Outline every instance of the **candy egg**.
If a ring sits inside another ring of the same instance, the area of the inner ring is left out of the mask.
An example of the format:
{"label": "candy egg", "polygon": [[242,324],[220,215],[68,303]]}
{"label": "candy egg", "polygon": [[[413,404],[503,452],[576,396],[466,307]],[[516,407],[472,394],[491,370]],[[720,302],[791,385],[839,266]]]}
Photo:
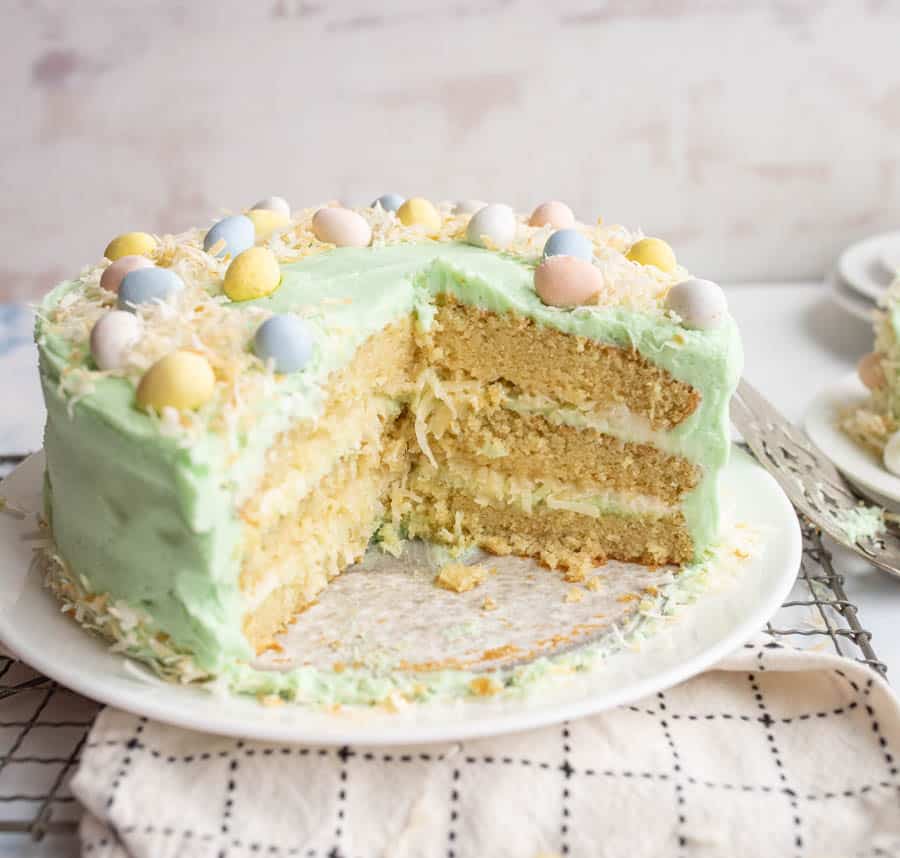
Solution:
{"label": "candy egg", "polygon": [[372,236],[371,228],[366,220],[358,213],[349,209],[341,207],[326,207],[320,209],[315,213],[312,223],[314,233],[320,241],[333,244],[339,247],[365,247],[369,245]]}
{"label": "candy egg", "polygon": [[405,226],[421,226],[429,236],[439,232],[442,224],[441,217],[434,205],[427,199],[415,197],[406,200],[397,211],[397,216]]}
{"label": "candy egg", "polygon": [[140,319],[132,313],[120,310],[113,310],[101,317],[93,326],[90,336],[90,348],[96,366],[101,370],[111,370],[120,368],[124,364],[127,353],[140,338],[141,328]]}
{"label": "candy egg", "polygon": [[137,394],[138,405],[144,409],[153,409],[160,413],[167,406],[180,411],[197,409],[210,400],[214,392],[215,376],[207,360],[203,355],[187,350],[177,350],[158,360],[145,374],[138,385]]}
{"label": "candy egg", "polygon": [[386,193],[372,202],[371,207],[379,206],[385,211],[395,212],[405,203],[405,198],[398,194],[394,193]]}
{"label": "candy egg", "polygon": [[458,200],[454,205],[453,211],[455,215],[468,214],[473,214],[486,206],[488,203],[475,199]]}
{"label": "candy egg", "polygon": [[723,290],[713,281],[694,278],[678,283],[669,290],[665,300],[665,307],[679,316],[685,328],[704,330],[721,326],[727,314],[727,301]]}
{"label": "candy egg", "polygon": [[589,262],[593,260],[593,244],[589,238],[575,228],[566,228],[553,233],[544,244],[543,257],[564,256],[574,257]]}
{"label": "candy egg", "polygon": [[224,278],[224,290],[227,296],[236,302],[261,298],[273,293],[280,286],[281,272],[277,259],[272,251],[264,247],[253,247],[243,252],[233,259],[229,265]]}
{"label": "candy egg", "polygon": [[537,294],[545,304],[558,307],[570,307],[585,304],[603,288],[603,279],[601,273],[592,263],[576,257],[558,255],[545,258],[536,268],[534,281]]}
{"label": "candy egg", "polygon": [[627,258],[642,265],[652,265],[664,272],[669,273],[676,268],[676,257],[671,247],[664,241],[657,238],[644,238],[635,243],[627,253]]}
{"label": "candy egg", "polygon": [[225,245],[214,254],[220,258],[227,255],[233,258],[245,250],[253,246],[256,238],[256,233],[253,221],[245,215],[234,215],[220,220],[209,229],[204,239],[204,250],[209,252],[221,242]]}
{"label": "candy egg", "polygon": [[170,269],[153,266],[144,268],[138,268],[126,274],[121,283],[119,290],[118,305],[120,309],[133,310],[137,305],[157,301],[165,301],[173,294],[183,288],[184,284],[180,277]]}
{"label": "candy egg", "polygon": [[265,361],[271,360],[277,373],[290,373],[304,368],[311,358],[314,340],[312,330],[304,321],[293,315],[284,314],[273,316],[263,322],[257,330],[254,339],[254,353]]}
{"label": "candy egg", "polygon": [[562,202],[553,200],[543,203],[536,207],[530,216],[529,225],[537,227],[546,226],[551,226],[557,229],[571,228],[575,222],[575,217],[570,207]]}
{"label": "candy egg", "polygon": [[870,390],[875,390],[884,387],[886,383],[886,379],[882,363],[882,358],[880,354],[876,352],[872,352],[863,356],[857,364],[857,372],[860,379],[865,386]]}
{"label": "candy egg", "polygon": [[509,206],[502,204],[490,204],[477,211],[469,221],[466,233],[466,239],[469,244],[494,249],[504,249],[510,246],[515,238],[517,225],[515,214]]}
{"label": "candy egg", "polygon": [[112,261],[128,255],[136,255],[151,256],[155,253],[157,245],[153,236],[143,232],[129,232],[115,237],[107,246],[104,252],[104,256]]}
{"label": "candy egg", "polygon": [[110,264],[103,272],[100,279],[100,287],[115,293],[119,291],[123,278],[132,271],[153,266],[153,262],[145,256],[135,255],[127,255],[119,258]]}
{"label": "candy egg", "polygon": [[289,224],[289,216],[280,211],[269,209],[251,209],[244,215],[252,221],[254,228],[256,241],[264,241],[277,231],[286,228]]}
{"label": "candy egg", "polygon": [[289,219],[291,214],[290,204],[282,197],[278,196],[269,196],[258,201],[252,206],[252,210],[272,210],[280,213]]}

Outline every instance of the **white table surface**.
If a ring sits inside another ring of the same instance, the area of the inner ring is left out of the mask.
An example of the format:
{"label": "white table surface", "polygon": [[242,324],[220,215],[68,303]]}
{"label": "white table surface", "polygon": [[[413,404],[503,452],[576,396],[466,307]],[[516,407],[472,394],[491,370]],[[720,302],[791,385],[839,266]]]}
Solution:
{"label": "white table surface", "polygon": [[[738,284],[727,288],[730,307],[741,328],[745,352],[745,377],[758,388],[791,420],[801,422],[807,404],[821,388],[853,369],[858,358],[872,347],[870,327],[846,314],[830,301],[825,286],[819,283],[788,284]],[[43,414],[36,371],[36,356],[30,341],[30,317],[20,308],[0,304],[0,455],[34,450],[40,448]],[[890,669],[889,678],[900,680],[900,581],[878,572],[851,554],[841,555],[841,569],[851,571],[845,583],[849,598],[858,605],[861,623],[873,633],[872,646]],[[52,837],[39,846],[24,843],[22,838],[0,838],[0,856],[73,855],[74,842]]]}

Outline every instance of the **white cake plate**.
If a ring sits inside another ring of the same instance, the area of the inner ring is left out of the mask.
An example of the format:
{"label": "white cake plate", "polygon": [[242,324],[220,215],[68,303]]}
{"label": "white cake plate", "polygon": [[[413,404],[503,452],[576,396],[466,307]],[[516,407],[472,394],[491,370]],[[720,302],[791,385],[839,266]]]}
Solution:
{"label": "white cake plate", "polygon": [[812,441],[831,461],[846,478],[859,486],[876,500],[894,508],[900,503],[900,479],[888,471],[877,456],[845,434],[838,425],[839,417],[842,412],[864,402],[869,394],[855,372],[840,379],[821,392],[810,405],[804,418],[805,431]]}
{"label": "white cake plate", "polygon": [[[254,698],[214,695],[199,688],[169,684],[151,679],[63,614],[53,596],[42,587],[38,572],[29,566],[36,529],[33,515],[20,519],[0,513],[0,641],[32,667],[81,694],[140,715],[198,731],[284,743],[406,745],[484,737],[552,724],[630,703],[677,684],[715,664],[751,638],[777,610],[791,588],[800,564],[801,536],[794,510],[772,477],[737,448],[722,478],[723,497],[736,519],[761,536],[760,545],[745,562],[714,575],[710,589],[638,648],[627,649],[597,664],[594,668],[517,698],[485,698],[467,703],[411,705],[393,713],[380,708],[323,711],[296,705],[263,707]],[[2,485],[2,494],[17,507],[39,510],[43,456],[39,453],[24,463]]]}

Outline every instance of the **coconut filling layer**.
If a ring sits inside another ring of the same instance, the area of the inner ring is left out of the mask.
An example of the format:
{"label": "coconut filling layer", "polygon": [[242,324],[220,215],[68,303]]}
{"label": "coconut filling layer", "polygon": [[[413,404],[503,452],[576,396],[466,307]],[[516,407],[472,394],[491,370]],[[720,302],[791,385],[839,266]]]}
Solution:
{"label": "coconut filling layer", "polygon": [[575,405],[554,402],[545,396],[526,394],[504,380],[487,384],[443,367],[426,364],[421,346],[411,359],[409,327],[390,328],[391,347],[376,347],[372,338],[327,392],[325,413],[316,422],[302,422],[278,438],[267,455],[265,474],[239,510],[243,523],[243,558],[240,584],[245,601],[244,634],[257,651],[266,647],[342,570],[360,558],[377,530],[390,548],[399,536],[424,537],[459,548],[475,544],[497,553],[530,555],[550,566],[577,570],[610,557],[647,563],[688,562],[694,549],[679,501],[698,484],[701,470],[673,452],[668,433],[620,403],[603,411],[587,400]]}

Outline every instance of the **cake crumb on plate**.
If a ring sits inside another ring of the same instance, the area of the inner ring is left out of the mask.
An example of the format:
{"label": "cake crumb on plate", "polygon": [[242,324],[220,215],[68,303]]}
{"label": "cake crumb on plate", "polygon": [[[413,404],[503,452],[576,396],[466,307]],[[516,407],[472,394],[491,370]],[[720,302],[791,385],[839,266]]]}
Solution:
{"label": "cake crumb on plate", "polygon": [[444,589],[459,593],[466,592],[473,589],[482,583],[488,575],[490,570],[483,566],[478,565],[468,566],[458,563],[450,563],[441,568],[435,580],[436,585]]}

